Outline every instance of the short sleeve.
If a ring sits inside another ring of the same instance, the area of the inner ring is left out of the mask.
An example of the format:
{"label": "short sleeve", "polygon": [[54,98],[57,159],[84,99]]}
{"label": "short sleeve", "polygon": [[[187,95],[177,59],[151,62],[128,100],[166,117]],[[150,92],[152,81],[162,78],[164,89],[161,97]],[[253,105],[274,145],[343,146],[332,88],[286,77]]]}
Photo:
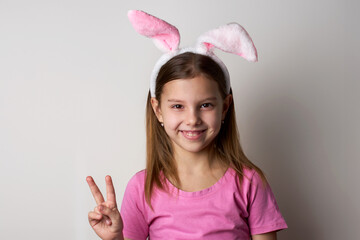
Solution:
{"label": "short sleeve", "polygon": [[248,198],[249,198],[249,205],[248,211],[249,213],[248,222],[251,234],[252,235],[259,234],[286,229],[287,225],[283,217],[280,212],[276,201],[272,191],[269,185],[264,185],[260,176],[255,172],[251,180]]}
{"label": "short sleeve", "polygon": [[126,188],[123,199],[121,207],[121,216],[123,220],[124,227],[123,231],[124,237],[133,240],[144,240],[148,237],[149,231],[148,225],[145,219],[144,192],[144,176],[143,172],[139,172],[130,180]]}

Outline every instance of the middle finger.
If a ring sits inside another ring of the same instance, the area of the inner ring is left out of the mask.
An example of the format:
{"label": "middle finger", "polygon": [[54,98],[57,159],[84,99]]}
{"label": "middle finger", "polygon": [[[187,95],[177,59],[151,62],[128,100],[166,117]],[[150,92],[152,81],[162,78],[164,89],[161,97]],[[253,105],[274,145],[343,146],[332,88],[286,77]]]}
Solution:
{"label": "middle finger", "polygon": [[109,176],[109,175],[105,177],[106,183],[107,199],[107,201],[113,202],[111,203],[115,204],[115,208],[116,206],[116,199],[115,192],[111,176]]}

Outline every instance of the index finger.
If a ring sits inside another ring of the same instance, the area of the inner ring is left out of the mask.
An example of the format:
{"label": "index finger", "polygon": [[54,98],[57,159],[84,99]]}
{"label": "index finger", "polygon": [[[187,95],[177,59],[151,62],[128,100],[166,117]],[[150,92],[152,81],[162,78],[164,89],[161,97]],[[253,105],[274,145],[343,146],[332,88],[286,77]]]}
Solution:
{"label": "index finger", "polygon": [[99,189],[91,176],[88,176],[86,179],[87,182],[89,186],[93,196],[97,204],[98,205],[99,205],[104,202],[104,199],[102,194],[100,190]]}
{"label": "index finger", "polygon": [[107,199],[107,201],[110,201],[116,204],[116,197],[114,188],[111,176],[109,176],[109,175],[105,177],[106,183]]}

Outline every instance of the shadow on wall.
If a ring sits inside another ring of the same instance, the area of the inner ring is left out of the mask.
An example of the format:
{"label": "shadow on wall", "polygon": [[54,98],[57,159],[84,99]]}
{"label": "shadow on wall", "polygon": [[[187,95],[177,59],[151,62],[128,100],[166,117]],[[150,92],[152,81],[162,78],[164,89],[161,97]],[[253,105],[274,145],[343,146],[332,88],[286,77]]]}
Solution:
{"label": "shadow on wall", "polygon": [[[324,192],[323,184],[326,180],[326,176],[319,181],[318,169],[320,169],[321,159],[325,158],[325,147],[319,139],[322,134],[314,112],[303,103],[298,100],[281,86],[284,81],[268,79],[266,80],[273,83],[273,89],[265,88],[258,98],[251,104],[248,128],[251,137],[249,145],[254,149],[250,152],[256,153],[256,159],[251,159],[263,169],[271,185],[281,211],[287,223],[289,228],[278,233],[278,239],[304,240],[309,239],[325,240],[322,217],[321,212],[325,211],[321,207],[321,196]],[[276,82],[280,85],[276,86]]]}

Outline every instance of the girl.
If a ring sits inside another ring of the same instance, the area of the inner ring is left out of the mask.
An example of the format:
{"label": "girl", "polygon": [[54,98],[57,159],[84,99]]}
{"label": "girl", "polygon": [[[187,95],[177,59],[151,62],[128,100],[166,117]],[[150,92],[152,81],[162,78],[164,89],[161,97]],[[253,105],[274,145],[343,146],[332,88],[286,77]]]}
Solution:
{"label": "girl", "polygon": [[[129,182],[126,189],[120,212],[117,208],[114,188],[110,176],[106,176],[107,201],[106,202],[91,176],[86,178],[97,204],[94,210],[88,216],[90,224],[99,237],[105,240],[116,239],[200,239],[235,239],[272,240],[276,239],[276,231],[287,228],[271,190],[262,171],[246,157],[240,145],[236,124],[234,106],[228,73],[226,67],[212,52],[213,45],[219,47],[218,34],[222,36],[228,32],[228,27],[217,29],[200,37],[199,46],[194,49],[178,49],[179,36],[176,27],[141,11],[130,11],[129,17],[137,31],[156,40],[168,50],[155,66],[151,80],[146,112],[147,124],[147,169],[137,173]],[[257,60],[256,50],[250,38],[244,29],[236,24],[230,27],[238,32],[230,38],[240,37],[241,43],[238,54],[249,60]],[[221,47],[229,50],[229,42],[222,42]]]}

